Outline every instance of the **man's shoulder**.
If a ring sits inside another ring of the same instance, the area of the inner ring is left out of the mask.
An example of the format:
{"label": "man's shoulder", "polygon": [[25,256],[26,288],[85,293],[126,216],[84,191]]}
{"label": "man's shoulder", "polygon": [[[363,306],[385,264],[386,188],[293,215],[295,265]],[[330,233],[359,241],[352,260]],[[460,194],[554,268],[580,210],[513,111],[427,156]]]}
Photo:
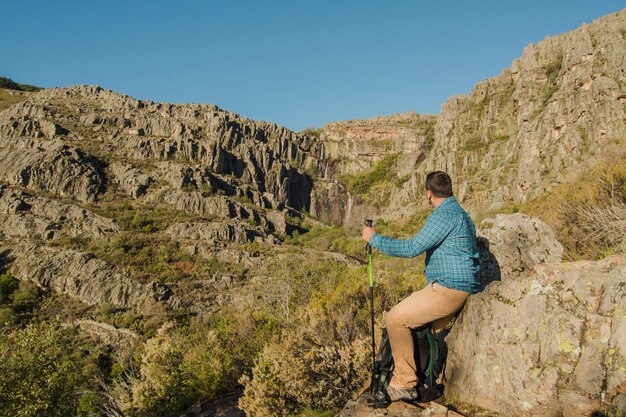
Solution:
{"label": "man's shoulder", "polygon": [[465,211],[453,196],[445,200],[445,204],[442,204],[439,211],[441,215],[454,217],[461,215],[466,212]]}

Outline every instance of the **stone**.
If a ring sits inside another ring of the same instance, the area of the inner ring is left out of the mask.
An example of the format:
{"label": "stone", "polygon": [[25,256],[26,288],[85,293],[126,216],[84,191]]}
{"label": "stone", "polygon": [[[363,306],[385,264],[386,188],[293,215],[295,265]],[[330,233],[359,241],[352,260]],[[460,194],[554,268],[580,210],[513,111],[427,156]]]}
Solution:
{"label": "stone", "polygon": [[38,191],[46,191],[61,197],[71,198],[83,202],[93,202],[105,189],[106,178],[103,172],[101,162],[77,148],[66,144],[58,140],[22,139],[13,139],[0,136],[0,160],[6,161],[0,165],[0,178],[10,184],[26,187]]}
{"label": "stone", "polygon": [[626,393],[619,393],[615,398],[612,403],[610,410],[611,414],[616,417],[626,417]]}
{"label": "stone", "polygon": [[448,377],[445,395],[508,415],[528,416],[561,414],[565,416],[588,415],[600,406],[603,398],[609,405],[626,384],[626,354],[619,344],[624,335],[619,324],[626,309],[626,256],[616,255],[597,262],[585,261],[566,263],[541,263],[526,273],[512,274],[499,282],[493,282],[481,293],[470,296],[460,316],[447,339],[449,351],[446,373]]}
{"label": "stone", "polygon": [[519,213],[507,215],[501,214],[491,219],[486,219],[482,222],[477,234],[481,265],[481,282],[484,287],[493,281],[497,281],[511,277],[518,277],[527,273],[538,263],[546,262],[557,263],[562,261],[563,248],[550,227],[538,219]]}
{"label": "stone", "polygon": [[422,410],[414,405],[406,403],[401,401],[392,403],[386,408],[375,409],[368,405],[366,395],[362,395],[355,401],[349,401],[346,405],[336,417],[415,417],[426,416],[422,414]]}
{"label": "stone", "polygon": [[151,176],[144,174],[138,169],[127,163],[116,162],[109,165],[109,169],[112,177],[112,181],[129,196],[134,199],[138,198],[146,193],[147,189],[154,181],[154,180]]}
{"label": "stone", "polygon": [[23,191],[13,189],[0,185],[0,231],[6,241],[21,242],[27,239],[37,239],[50,240],[63,237],[84,238],[103,238],[117,233],[121,230],[112,220],[98,215],[89,210],[73,204],[65,203],[50,198],[42,197]]}
{"label": "stone", "polygon": [[198,244],[213,246],[227,242],[237,243],[241,244],[253,241],[255,237],[259,235],[258,231],[244,227],[244,226],[235,222],[227,223],[222,221],[218,222],[193,222],[177,223],[169,227],[165,232],[168,235],[173,239],[180,242],[188,241]]}
{"label": "stone", "polygon": [[109,324],[87,319],[82,319],[74,322],[75,325],[83,332],[95,338],[101,342],[116,349],[121,349],[137,345],[141,343],[141,339],[139,335],[132,331],[127,329],[119,329]]}

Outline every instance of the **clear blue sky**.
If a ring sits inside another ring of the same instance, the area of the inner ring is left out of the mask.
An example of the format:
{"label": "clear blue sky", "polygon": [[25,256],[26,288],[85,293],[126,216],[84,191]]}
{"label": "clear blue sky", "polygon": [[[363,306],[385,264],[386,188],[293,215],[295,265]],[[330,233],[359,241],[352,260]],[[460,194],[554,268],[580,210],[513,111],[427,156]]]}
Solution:
{"label": "clear blue sky", "polygon": [[20,82],[50,87],[84,84],[95,84],[139,98],[157,101],[211,103],[247,117],[275,122],[296,130],[333,121],[376,116],[412,110],[422,113],[438,113],[441,104],[451,95],[468,93],[477,81],[496,75],[522,53],[523,47],[549,36],[570,31],[599,17],[626,7],[626,2],[601,0],[451,1],[420,0],[304,1],[200,1],[170,0],[132,1],[103,0],[59,1],[4,0],[2,6],[0,74]]}

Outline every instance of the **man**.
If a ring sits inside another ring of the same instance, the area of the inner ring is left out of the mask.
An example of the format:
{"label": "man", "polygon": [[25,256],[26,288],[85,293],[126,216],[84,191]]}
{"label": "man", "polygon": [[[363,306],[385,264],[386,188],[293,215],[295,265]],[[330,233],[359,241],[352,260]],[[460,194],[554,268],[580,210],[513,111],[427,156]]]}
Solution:
{"label": "man", "polygon": [[413,400],[417,398],[417,381],[413,341],[410,330],[431,322],[435,331],[443,329],[463,306],[468,295],[480,291],[479,258],[476,242],[476,231],[474,223],[453,196],[451,179],[445,172],[437,171],[428,174],[426,178],[426,197],[434,209],[421,230],[409,240],[394,239],[377,234],[374,228],[364,227],[362,231],[362,238],[374,248],[389,256],[414,257],[426,252],[426,271],[427,284],[422,290],[415,292],[392,308],[386,315],[385,322],[389,337],[395,366],[393,376],[387,391],[392,401],[405,400]]}

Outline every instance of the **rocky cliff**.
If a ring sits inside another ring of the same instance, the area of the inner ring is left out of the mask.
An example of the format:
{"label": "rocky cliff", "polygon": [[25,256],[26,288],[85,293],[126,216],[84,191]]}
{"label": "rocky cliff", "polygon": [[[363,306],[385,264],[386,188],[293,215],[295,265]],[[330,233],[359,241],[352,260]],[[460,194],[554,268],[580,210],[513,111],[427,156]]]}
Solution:
{"label": "rocky cliff", "polygon": [[[600,415],[622,416],[626,411],[624,406],[626,383],[626,354],[623,350],[626,334],[626,259],[624,255],[612,256],[598,262],[586,261],[561,263],[562,248],[547,225],[536,219],[520,214],[513,214],[485,220],[478,232],[481,245],[481,263],[483,279],[487,286],[481,293],[471,295],[446,340],[448,348],[444,399],[439,403],[455,404],[466,403],[482,408],[476,415],[492,415],[488,410],[507,416],[561,416],[568,417]],[[423,404],[419,407],[395,404],[384,411],[370,409],[362,396],[357,402],[349,402],[337,417],[414,416],[458,416],[457,412],[439,404]]]}
{"label": "rocky cliff", "polygon": [[[601,18],[572,32],[547,38],[537,44],[526,47],[522,55],[498,76],[478,83],[470,94],[452,97],[442,105],[440,114],[433,120],[428,116],[406,115],[325,125],[320,134],[327,156],[342,154],[337,170],[346,172],[372,167],[372,162],[392,153],[402,153],[395,167],[396,171],[412,174],[410,180],[394,190],[386,206],[370,208],[371,214],[391,218],[406,217],[423,203],[423,183],[426,173],[435,170],[446,170],[456,182],[456,195],[474,212],[535,199],[559,184],[567,181],[590,165],[624,148],[626,92],[625,50],[626,10]],[[381,134],[373,141],[368,135],[374,132]],[[351,202],[352,207],[369,203]]]}
{"label": "rocky cliff", "polygon": [[388,155],[398,154],[395,174],[400,177],[411,175],[418,166],[424,159],[427,152],[432,148],[434,141],[434,129],[437,117],[433,115],[420,115],[414,112],[408,113],[361,120],[327,123],[319,132],[319,138],[323,145],[323,155],[328,161],[323,177],[327,177],[339,174],[356,174],[370,170],[374,165]]}

